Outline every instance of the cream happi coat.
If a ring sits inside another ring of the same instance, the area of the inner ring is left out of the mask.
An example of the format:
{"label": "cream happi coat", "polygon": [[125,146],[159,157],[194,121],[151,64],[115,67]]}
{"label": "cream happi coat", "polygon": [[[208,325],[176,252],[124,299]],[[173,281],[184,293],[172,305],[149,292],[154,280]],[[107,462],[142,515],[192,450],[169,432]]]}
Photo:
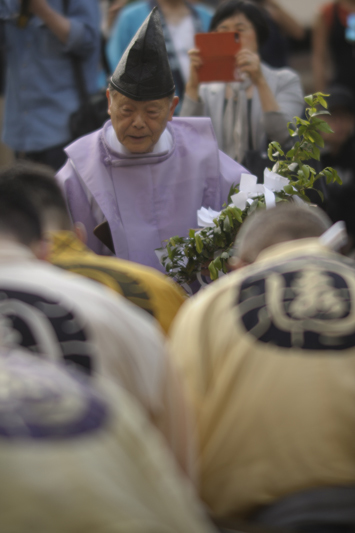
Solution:
{"label": "cream happi coat", "polygon": [[28,355],[0,350],[0,473],[1,477],[0,498],[1,530],[5,532],[28,533],[32,531],[39,533],[145,533],[149,531],[163,533],[208,533],[213,531],[203,514],[190,485],[180,475],[159,434],[148,421],[137,402],[123,389],[99,378],[95,387],[54,364]]}
{"label": "cream happi coat", "polygon": [[354,442],[355,420],[355,276],[354,263],[320,245],[318,239],[303,239],[270,247],[262,252],[255,263],[226,276],[205,289],[183,306],[176,319],[171,333],[173,357],[183,373],[196,419],[196,429],[199,441],[198,463],[200,494],[215,515],[244,518],[261,506],[270,504],[291,494],[313,488],[355,484],[355,455]]}
{"label": "cream happi coat", "polygon": [[99,376],[106,376],[127,390],[136,398],[155,425],[160,429],[184,471],[192,478],[191,462],[192,446],[189,430],[189,418],[179,380],[163,346],[163,336],[146,313],[105,287],[74,274],[70,274],[42,261],[38,261],[26,247],[11,242],[2,244],[0,252],[0,292],[3,296],[0,300],[0,345],[11,347],[17,346],[21,339],[12,321],[6,319],[14,314],[22,319],[34,337],[40,354],[57,363],[62,363],[65,356],[71,361],[79,358],[79,363],[86,362],[86,366],[94,379]]}

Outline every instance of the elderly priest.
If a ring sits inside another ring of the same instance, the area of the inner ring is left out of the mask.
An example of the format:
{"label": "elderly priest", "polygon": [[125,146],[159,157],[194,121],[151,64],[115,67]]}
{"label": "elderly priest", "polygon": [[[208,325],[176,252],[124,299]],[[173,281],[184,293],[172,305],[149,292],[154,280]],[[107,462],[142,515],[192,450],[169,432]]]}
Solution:
{"label": "elderly priest", "polygon": [[178,234],[182,236],[187,235],[189,229],[197,226],[197,210],[202,206],[219,210],[227,199],[230,186],[239,182],[243,167],[218,150],[214,132],[209,118],[173,118],[174,110],[178,102],[178,97],[174,95],[175,88],[168,60],[158,11],[154,8],[132,40],[120,61],[111,79],[107,93],[109,114],[111,118],[102,129],[79,139],[65,149],[69,159],[58,175],[58,179],[65,193],[73,221],[84,223],[88,234],[88,244],[96,253],[110,253],[106,245],[112,235],[111,247],[116,256],[150,266],[160,268],[154,249],[161,247],[163,240]]}

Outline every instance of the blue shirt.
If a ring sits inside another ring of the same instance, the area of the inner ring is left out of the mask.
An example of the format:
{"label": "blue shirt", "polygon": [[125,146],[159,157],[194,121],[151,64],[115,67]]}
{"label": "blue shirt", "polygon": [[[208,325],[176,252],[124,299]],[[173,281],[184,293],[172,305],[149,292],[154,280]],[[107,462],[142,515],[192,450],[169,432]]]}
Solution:
{"label": "blue shirt", "polygon": [[[3,141],[14,150],[27,152],[38,151],[70,142],[69,120],[70,114],[79,108],[80,102],[77,87],[75,83],[70,53],[80,56],[88,93],[97,91],[100,54],[100,14],[97,0],[70,0],[67,15],[71,23],[68,41],[65,45],[49,30],[41,19],[35,16],[31,17],[25,29],[18,28],[14,16],[18,2],[14,0],[4,0],[0,9],[0,18],[5,20],[4,27],[5,46],[7,65],[6,78]],[[62,0],[46,0],[51,8],[63,14]]]}

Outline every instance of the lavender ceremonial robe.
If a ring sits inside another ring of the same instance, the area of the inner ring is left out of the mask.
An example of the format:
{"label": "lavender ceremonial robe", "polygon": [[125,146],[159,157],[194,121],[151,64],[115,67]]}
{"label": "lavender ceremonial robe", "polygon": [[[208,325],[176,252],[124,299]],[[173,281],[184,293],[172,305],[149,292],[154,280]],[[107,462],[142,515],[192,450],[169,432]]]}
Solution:
{"label": "lavender ceremonial robe", "polygon": [[82,222],[86,227],[88,234],[88,246],[97,253],[105,253],[103,244],[92,234],[94,227],[106,218],[109,224],[117,257],[127,259],[163,270],[155,254],[155,249],[161,247],[164,240],[176,235],[187,236],[189,228],[197,228],[197,210],[202,206],[220,210],[227,197],[231,184],[239,183],[242,172],[247,172],[243,167],[219,151],[210,118],[174,118],[167,126],[173,138],[173,145],[170,150],[157,154],[152,153],[132,156],[125,156],[111,150],[105,140],[105,129],[111,125],[109,120],[103,129],[81,138],[66,148],[68,162],[58,173],[57,178],[65,194],[73,222]]}

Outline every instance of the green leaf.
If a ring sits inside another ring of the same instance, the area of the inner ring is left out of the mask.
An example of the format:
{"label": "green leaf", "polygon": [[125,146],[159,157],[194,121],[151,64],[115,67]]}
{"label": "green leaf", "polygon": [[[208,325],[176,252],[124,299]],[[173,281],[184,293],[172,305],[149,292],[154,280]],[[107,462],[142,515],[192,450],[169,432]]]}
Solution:
{"label": "green leaf", "polygon": [[334,133],[330,126],[324,121],[320,121],[322,122],[316,124],[318,132],[319,131],[329,133]]}
{"label": "green leaf", "polygon": [[287,185],[285,186],[284,186],[283,190],[288,194],[293,194],[294,191],[292,185]]}
{"label": "green leaf", "polygon": [[213,281],[217,279],[218,277],[218,273],[216,268],[213,262],[210,262],[209,266],[208,266],[210,274],[210,276]]}
{"label": "green leaf", "polygon": [[318,101],[323,107],[327,109],[328,107],[328,105],[325,99],[319,94],[317,96]]}
{"label": "green leaf", "polygon": [[217,270],[222,270],[222,264],[221,259],[222,258],[218,257],[213,261],[215,266]]}
{"label": "green leaf", "polygon": [[273,148],[271,144],[271,142],[268,147],[268,159],[272,161],[276,161],[275,160],[273,157]]}
{"label": "green leaf", "polygon": [[303,165],[302,168],[303,173],[306,179],[308,179],[310,174],[310,169],[308,165]]}
{"label": "green leaf", "polygon": [[317,132],[313,130],[307,133],[318,146],[323,147],[324,145],[324,140],[321,135]]}
{"label": "green leaf", "polygon": [[308,95],[304,97],[304,101],[310,106],[314,106],[313,105],[314,100],[313,95]]}
{"label": "green leaf", "polygon": [[312,115],[312,120],[315,117],[322,115],[330,115],[330,112],[325,110],[320,110],[318,111]]}
{"label": "green leaf", "polygon": [[320,151],[318,147],[314,145],[312,150],[312,154],[313,158],[319,161],[320,159]]}
{"label": "green leaf", "polygon": [[196,249],[198,253],[201,253],[203,248],[203,243],[201,238],[199,234],[197,233],[195,233],[195,237]]}
{"label": "green leaf", "polygon": [[195,232],[195,230],[194,229],[190,229],[189,232],[189,236],[190,238],[194,238]]}
{"label": "green leaf", "polygon": [[295,117],[296,121],[296,124],[301,124],[305,126],[309,126],[309,121],[302,119],[298,117]]}
{"label": "green leaf", "polygon": [[230,233],[231,229],[230,222],[228,216],[227,216],[224,221],[223,224],[223,230],[226,232]]}
{"label": "green leaf", "polygon": [[298,133],[297,129],[293,123],[292,126],[287,126],[287,128],[291,137],[294,137],[298,135]]}

